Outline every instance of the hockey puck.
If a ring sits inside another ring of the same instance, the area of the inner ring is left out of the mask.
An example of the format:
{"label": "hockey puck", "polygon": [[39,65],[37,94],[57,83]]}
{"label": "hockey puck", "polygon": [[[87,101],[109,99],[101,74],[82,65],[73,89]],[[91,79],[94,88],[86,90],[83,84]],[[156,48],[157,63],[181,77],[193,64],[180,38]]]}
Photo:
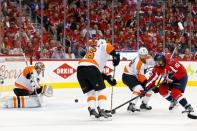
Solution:
{"label": "hockey puck", "polygon": [[78,103],[78,99],[75,99],[75,103]]}

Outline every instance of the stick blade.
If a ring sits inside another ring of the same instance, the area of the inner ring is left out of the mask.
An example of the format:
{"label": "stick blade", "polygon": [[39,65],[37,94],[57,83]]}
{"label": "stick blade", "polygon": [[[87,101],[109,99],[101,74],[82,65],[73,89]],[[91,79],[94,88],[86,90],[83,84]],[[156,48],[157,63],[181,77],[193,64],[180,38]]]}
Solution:
{"label": "stick blade", "polygon": [[191,115],[193,114],[188,113],[188,118],[193,119],[197,119],[197,116],[195,115]]}
{"label": "stick blade", "polygon": [[106,113],[116,114],[116,111],[114,110],[105,110]]}

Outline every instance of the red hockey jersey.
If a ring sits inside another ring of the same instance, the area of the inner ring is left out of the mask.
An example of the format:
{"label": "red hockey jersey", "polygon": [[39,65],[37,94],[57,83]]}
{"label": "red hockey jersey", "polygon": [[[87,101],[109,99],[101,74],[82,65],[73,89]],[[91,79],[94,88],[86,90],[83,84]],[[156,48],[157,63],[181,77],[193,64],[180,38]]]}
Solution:
{"label": "red hockey jersey", "polygon": [[181,80],[187,73],[185,67],[180,63],[176,60],[172,60],[166,59],[166,63],[164,67],[163,68],[156,65],[154,67],[152,74],[148,80],[147,84],[147,88],[151,88],[156,80],[157,80],[159,76],[164,75],[162,76],[166,76],[170,73],[173,73],[173,75],[174,73],[173,78],[177,80]]}

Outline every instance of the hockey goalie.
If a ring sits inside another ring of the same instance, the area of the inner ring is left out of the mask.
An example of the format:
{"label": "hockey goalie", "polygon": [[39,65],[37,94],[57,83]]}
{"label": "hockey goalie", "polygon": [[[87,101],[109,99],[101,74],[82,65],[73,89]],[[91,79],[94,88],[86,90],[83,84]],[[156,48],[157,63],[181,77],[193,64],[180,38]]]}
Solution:
{"label": "hockey goalie", "polygon": [[51,86],[45,86],[47,85],[42,86],[40,83],[41,77],[40,77],[43,72],[44,74],[45,67],[44,63],[40,62],[36,62],[34,66],[29,66],[25,68],[21,74],[17,77],[13,91],[15,95],[7,98],[7,99],[4,104],[4,107],[9,108],[30,108],[41,107],[43,103],[43,96],[47,96],[48,97],[52,96],[53,92],[53,90]]}

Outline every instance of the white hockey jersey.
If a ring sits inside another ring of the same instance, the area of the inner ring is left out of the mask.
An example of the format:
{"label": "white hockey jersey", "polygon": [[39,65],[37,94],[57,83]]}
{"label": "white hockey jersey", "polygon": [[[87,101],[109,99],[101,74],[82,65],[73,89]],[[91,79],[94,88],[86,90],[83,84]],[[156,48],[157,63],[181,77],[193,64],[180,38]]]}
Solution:
{"label": "white hockey jersey", "polygon": [[138,57],[137,57],[132,60],[131,61],[128,66],[127,64],[124,69],[124,73],[127,74],[136,76],[138,80],[139,81],[143,83],[147,78],[146,77],[146,71],[149,67],[153,67],[155,63],[154,62],[153,58],[150,56],[146,56],[148,57],[144,60],[146,61],[144,62]]}
{"label": "white hockey jersey", "polygon": [[30,92],[31,94],[34,90],[34,86],[33,88],[30,81],[31,80],[26,78],[29,73],[33,73],[32,76],[36,86],[38,88],[40,87],[38,83],[41,79],[40,78],[40,77],[37,73],[34,67],[35,66],[28,66],[30,67],[26,67],[23,71],[18,77],[15,82],[15,88],[25,89],[26,90]]}
{"label": "white hockey jersey", "polygon": [[97,67],[101,72],[103,71],[104,67],[105,66],[108,59],[109,54],[114,50],[114,46],[113,48],[112,44],[105,42],[107,41],[103,39],[99,39],[97,42],[96,46],[93,46],[89,48],[89,50],[84,57],[85,58],[82,58],[79,62],[78,66],[88,66],[92,65]]}

